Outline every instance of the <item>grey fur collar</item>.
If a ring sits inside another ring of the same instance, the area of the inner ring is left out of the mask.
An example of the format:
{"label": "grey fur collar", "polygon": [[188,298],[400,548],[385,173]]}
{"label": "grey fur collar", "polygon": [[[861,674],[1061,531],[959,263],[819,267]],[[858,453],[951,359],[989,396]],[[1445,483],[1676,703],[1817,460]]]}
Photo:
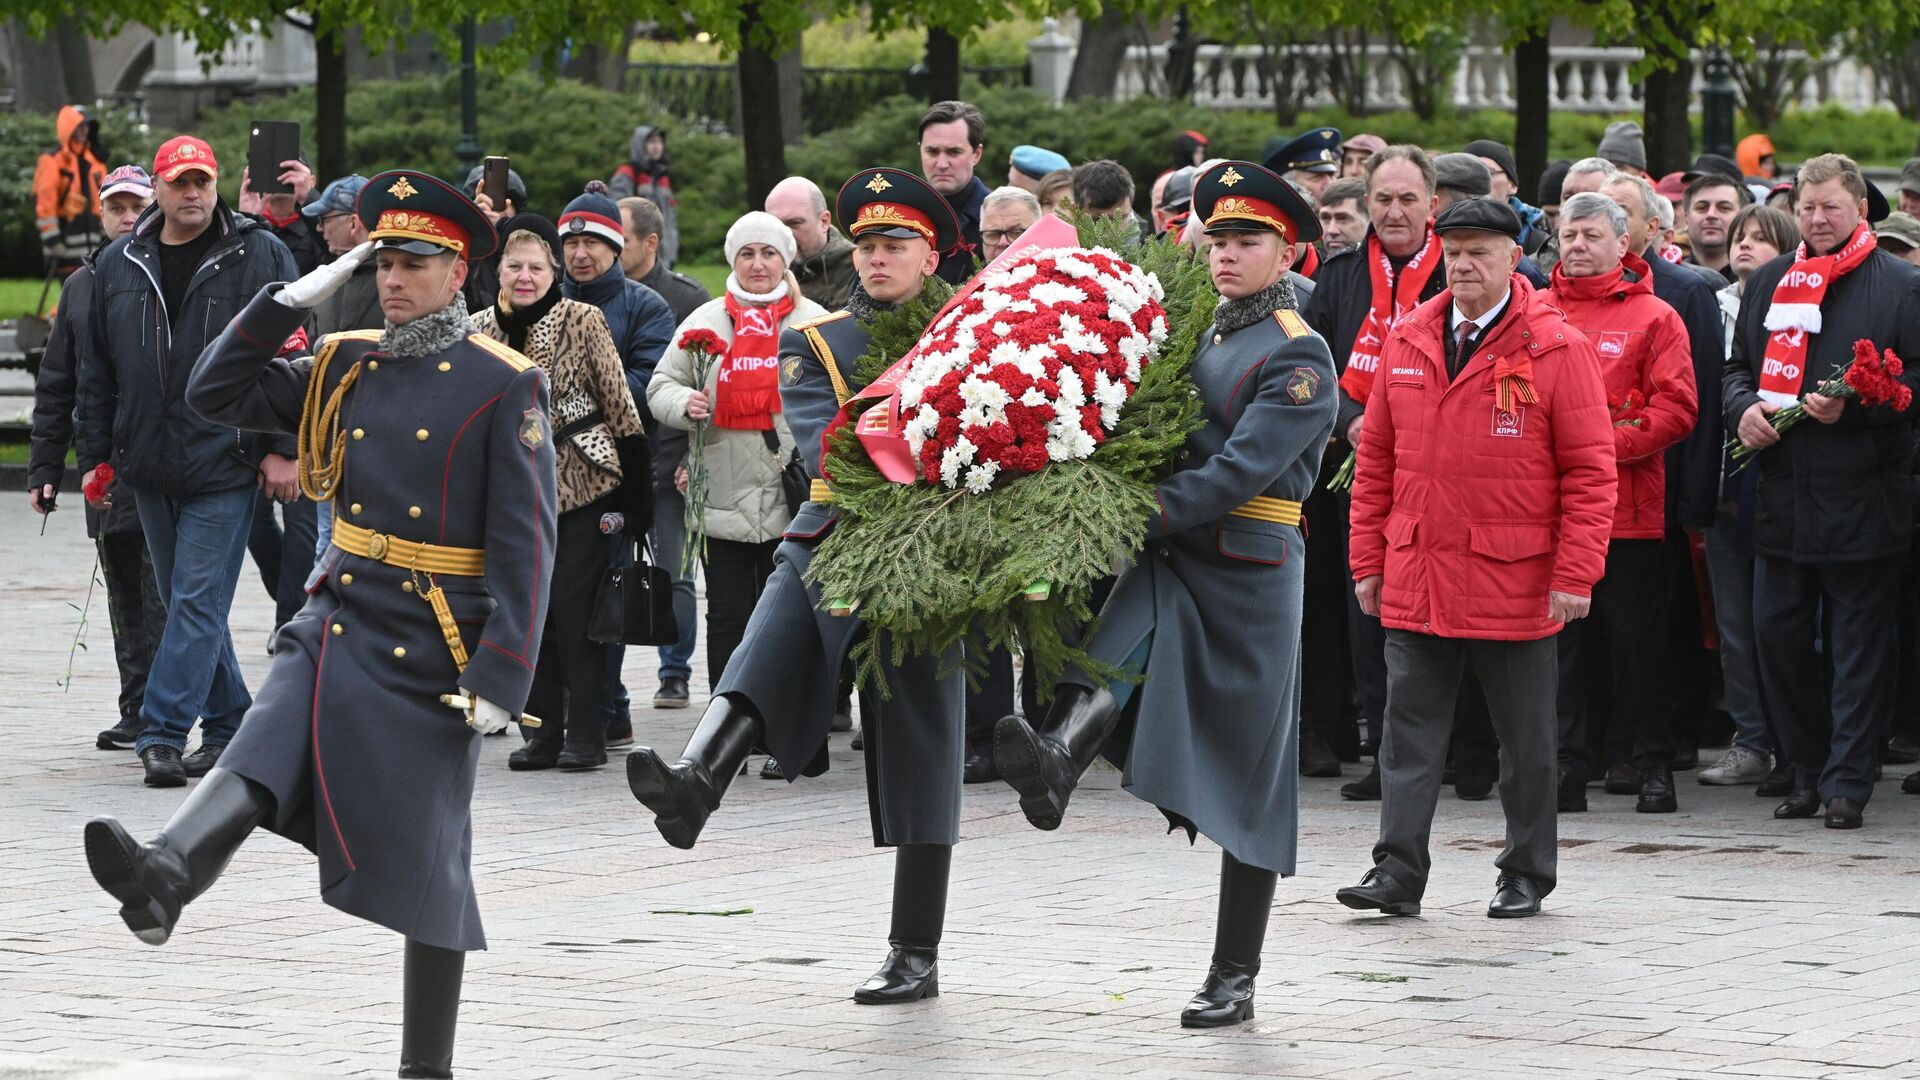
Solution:
{"label": "grey fur collar", "polygon": [[401,358],[428,356],[442,352],[472,332],[464,297],[457,291],[448,305],[439,311],[397,326],[388,320],[378,346],[379,351]]}
{"label": "grey fur collar", "polygon": [[1272,317],[1275,311],[1285,309],[1297,310],[1298,302],[1290,279],[1284,276],[1273,285],[1245,298],[1222,301],[1215,310],[1214,320],[1217,330],[1224,332],[1235,331]]}
{"label": "grey fur collar", "polygon": [[865,291],[861,283],[856,278],[845,309],[862,322],[869,321],[878,315],[895,309],[897,305],[876,301]]}

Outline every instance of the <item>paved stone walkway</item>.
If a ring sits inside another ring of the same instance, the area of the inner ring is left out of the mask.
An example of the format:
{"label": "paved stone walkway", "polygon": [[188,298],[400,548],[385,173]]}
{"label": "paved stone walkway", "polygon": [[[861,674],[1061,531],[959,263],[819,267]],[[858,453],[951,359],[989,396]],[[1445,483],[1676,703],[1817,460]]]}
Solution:
{"label": "paved stone walkway", "polygon": [[[1164,835],[1158,814],[1119,790],[1115,773],[1095,773],[1060,832],[1031,831],[1003,786],[969,788],[937,1000],[895,1009],[855,1006],[848,993],[883,957],[891,857],[870,847],[859,758],[836,735],[830,774],[791,786],[743,777],[695,852],[667,848],[612,768],[582,775],[508,773],[509,738],[488,740],[475,808],[475,868],[492,949],[470,959],[457,1065],[462,1078],[786,1076],[1161,1077],[1920,1077],[1920,801],[1883,782],[1859,833],[1774,821],[1749,789],[1708,789],[1683,779],[1680,815],[1635,815],[1631,799],[1594,794],[1592,811],[1563,821],[1562,884],[1539,919],[1493,922],[1484,917],[1501,830],[1498,803],[1443,800],[1435,831],[1436,868],[1423,919],[1356,917],[1330,898],[1365,869],[1378,804],[1342,804],[1330,779],[1304,783],[1301,875],[1280,885],[1253,1024],[1216,1034],[1181,1031],[1176,1015],[1204,973],[1211,936],[1218,853]],[[398,1052],[399,939],[320,904],[311,857],[268,833],[255,836],[162,950],[136,943],[86,873],[78,836],[87,816],[111,811],[142,835],[161,825],[181,794],[143,788],[133,755],[92,749],[93,732],[110,722],[115,682],[102,594],[95,593],[69,691],[61,688],[89,571],[78,509],[58,513],[43,539],[21,496],[0,504],[0,711],[8,736],[0,763],[0,1078],[391,1077]],[[268,605],[249,566],[233,620],[250,681],[264,675]],[[640,740],[677,748],[696,713],[638,710]],[[645,700],[654,686],[650,658],[633,651],[628,682]]]}

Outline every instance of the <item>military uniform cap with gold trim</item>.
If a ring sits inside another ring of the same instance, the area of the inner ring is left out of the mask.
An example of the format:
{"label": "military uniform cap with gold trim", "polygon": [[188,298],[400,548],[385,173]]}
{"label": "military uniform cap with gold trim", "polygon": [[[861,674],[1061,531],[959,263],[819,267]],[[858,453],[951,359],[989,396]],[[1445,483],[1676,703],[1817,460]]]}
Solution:
{"label": "military uniform cap with gold trim", "polygon": [[948,201],[918,176],[893,168],[871,168],[855,174],[841,189],[836,199],[836,215],[852,239],[870,233],[901,238],[919,238],[928,241],[937,253],[953,249],[961,240],[960,225]]}
{"label": "military uniform cap with gold trim", "polygon": [[1321,128],[1299,135],[1270,153],[1263,164],[1276,172],[1301,171],[1332,174],[1338,172],[1343,136],[1336,128]]}
{"label": "military uniform cap with gold trim", "polygon": [[377,250],[399,250],[423,256],[452,252],[472,261],[490,257],[498,240],[493,227],[484,214],[455,187],[423,172],[395,169],[369,178],[361,192],[356,210]]}
{"label": "military uniform cap with gold trim", "polygon": [[1318,240],[1322,233],[1316,214],[1294,186],[1268,168],[1243,161],[1225,161],[1210,168],[1194,182],[1193,217],[1206,233],[1274,231],[1291,243]]}

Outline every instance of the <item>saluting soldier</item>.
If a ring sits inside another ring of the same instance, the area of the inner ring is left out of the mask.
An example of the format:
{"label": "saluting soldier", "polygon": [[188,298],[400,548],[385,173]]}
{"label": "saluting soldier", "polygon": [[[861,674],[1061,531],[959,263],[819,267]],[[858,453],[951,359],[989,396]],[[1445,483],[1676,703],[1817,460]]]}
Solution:
{"label": "saluting soldier", "polygon": [[[310,498],[333,501],[335,524],[330,547],[307,581],[307,604],[280,632],[271,673],[224,756],[150,843],[139,844],[112,818],[94,819],[85,829],[87,859],[98,882],[122,904],[121,916],[142,941],[164,943],[186,904],[205,890],[256,825],[297,841],[318,854],[321,896],[329,905],[406,935],[401,1077],[449,1077],[465,950],[485,948],[470,869],[470,804],[482,732],[503,729],[527,698],[545,616],[556,525],[555,468],[547,389],[541,370],[512,349],[472,332],[461,292],[469,261],[490,255],[496,235],[484,216],[454,188],[422,172],[394,171],[370,179],[356,208],[371,240],[296,281],[263,289],[203,355],[187,389],[187,402],[217,424],[300,434],[301,487]],[[376,249],[384,329],[328,335],[311,357],[275,358],[276,347]]]}
{"label": "saluting soldier", "polygon": [[[867,348],[869,319],[918,297],[944,251],[956,244],[959,226],[946,200],[917,176],[881,167],[856,174],[838,193],[837,216],[850,225],[859,280],[845,309],[784,332],[780,347],[781,396],[786,418],[813,478],[812,497],[793,519],[742,641],[715,687],[710,704],[675,765],[645,746],[628,755],[628,782],[635,797],[655,813],[659,832],[675,847],[691,848],[750,750],[764,742],[787,780],[823,773],[842,659],[865,626],[859,618],[825,611],[819,589],[803,579],[815,548],[833,528],[837,516],[819,464],[823,446],[842,404],[865,385],[855,368]],[[855,1001],[871,1004],[906,1002],[937,995],[937,948],[944,920],[952,846],[958,840],[963,756],[963,680],[956,655],[912,656],[900,665],[887,664],[891,643],[874,642],[892,698],[862,690],[869,802],[876,845],[897,847],[889,957],[878,972],[855,992]]]}
{"label": "saluting soldier", "polygon": [[1328,345],[1301,318],[1287,274],[1295,245],[1320,236],[1316,215],[1286,180],[1259,165],[1229,160],[1209,169],[1195,184],[1194,206],[1220,302],[1212,328],[1193,359],[1192,376],[1204,406],[1205,426],[1189,436],[1174,472],[1156,488],[1162,512],[1147,524],[1147,547],[1117,581],[1087,648],[1092,657],[1146,679],[1104,685],[1079,672],[1064,677],[1038,729],[1017,715],[1001,719],[994,738],[996,763],[1035,828],[1056,829],[1079,778],[1105,746],[1133,795],[1160,808],[1172,826],[1208,836],[1223,848],[1216,940],[1208,977],[1180,1018],[1184,1027],[1215,1027],[1239,1023],[1253,1016],[1253,986],[1278,874],[1292,875],[1296,858],[1299,659],[1304,579],[1301,505],[1314,484],[1338,407]]}

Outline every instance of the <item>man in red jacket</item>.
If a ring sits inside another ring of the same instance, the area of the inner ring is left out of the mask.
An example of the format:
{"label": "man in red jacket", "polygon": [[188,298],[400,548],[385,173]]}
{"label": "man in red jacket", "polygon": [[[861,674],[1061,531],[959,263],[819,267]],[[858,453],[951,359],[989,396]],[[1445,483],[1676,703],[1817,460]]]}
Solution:
{"label": "man in red jacket", "polygon": [[1663,552],[1666,469],[1663,450],[1686,436],[1696,422],[1698,401],[1687,331],[1676,310],[1654,295],[1649,264],[1628,249],[1628,214],[1607,195],[1586,192],[1564,203],[1559,228],[1561,255],[1544,298],[1590,339],[1598,355],[1611,423],[1619,482],[1604,576],[1594,591],[1592,620],[1559,635],[1559,811],[1585,811],[1587,783],[1598,778],[1588,743],[1589,720],[1616,714],[1633,727],[1634,765],[1642,780],[1636,810],[1651,813],[1674,812],[1678,806],[1672,777],[1673,739],[1666,638],[1649,631],[1649,620],[1658,624],[1669,603],[1668,567]]}
{"label": "man in red jacket", "polygon": [[1616,486],[1615,456],[1598,361],[1592,345],[1518,275],[1520,220],[1510,207],[1475,198],[1450,205],[1433,223],[1443,243],[1448,289],[1401,319],[1387,339],[1361,440],[1353,494],[1350,559],[1359,605],[1386,627],[1388,680],[1385,730],[1380,756],[1383,792],[1381,829],[1372,867],[1358,885],[1338,890],[1347,907],[1417,915],[1430,864],[1428,842],[1459,685],[1470,663],[1483,689],[1504,752],[1500,791],[1508,832],[1490,918],[1533,916],[1556,882],[1556,634],[1565,623],[1586,616],[1594,583],[1602,576]]}

